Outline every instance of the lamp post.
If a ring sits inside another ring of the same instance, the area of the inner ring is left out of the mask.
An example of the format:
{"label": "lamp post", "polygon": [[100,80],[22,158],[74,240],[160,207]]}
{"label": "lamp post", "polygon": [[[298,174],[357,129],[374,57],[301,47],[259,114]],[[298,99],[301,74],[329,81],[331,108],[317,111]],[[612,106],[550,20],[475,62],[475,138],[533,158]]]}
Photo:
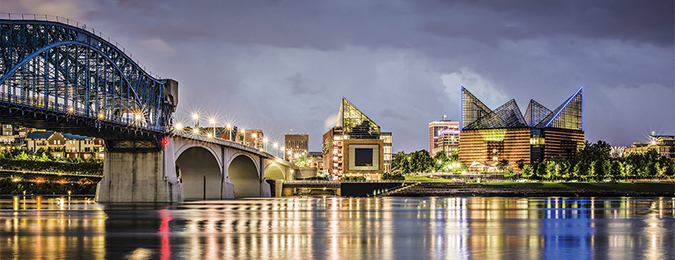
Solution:
{"label": "lamp post", "polygon": [[[281,155],[284,157],[286,156],[284,156],[285,154],[285,147],[283,146],[282,145],[280,149],[281,151]],[[281,159],[285,159],[285,158],[283,158]],[[278,158],[278,155],[277,156]]]}
{"label": "lamp post", "polygon": [[192,114],[192,118],[196,120],[195,123],[194,129],[193,132],[194,134],[198,134],[199,132],[199,113],[197,112]]}
{"label": "lamp post", "polygon": [[268,152],[267,145],[268,140],[267,138],[263,138],[263,141],[265,152]]}
{"label": "lamp post", "polygon": [[210,122],[213,126],[213,137],[216,138],[216,121],[213,117],[211,120],[210,118]]}
{"label": "lamp post", "polygon": [[242,144],[246,145],[246,138],[245,129],[243,128],[242,127],[241,132],[243,136],[243,139]]}
{"label": "lamp post", "polygon": [[276,143],[273,143],[273,147],[276,148],[275,156],[278,157],[278,151],[279,151],[278,147],[278,143],[274,142]]}
{"label": "lamp post", "polygon": [[230,123],[227,123],[226,128],[226,129],[228,133],[228,140],[232,141],[232,137],[231,128],[232,127]]}
{"label": "lamp post", "polygon": [[255,134],[254,132],[252,135],[252,138],[254,138],[253,142],[253,146],[251,147],[257,148],[258,141],[257,136],[256,132]]}

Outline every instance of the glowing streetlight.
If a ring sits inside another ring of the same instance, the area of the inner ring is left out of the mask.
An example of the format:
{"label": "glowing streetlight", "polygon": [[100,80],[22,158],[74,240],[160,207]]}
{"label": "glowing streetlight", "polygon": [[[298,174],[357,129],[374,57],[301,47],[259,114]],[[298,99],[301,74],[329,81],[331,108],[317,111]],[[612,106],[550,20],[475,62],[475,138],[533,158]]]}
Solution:
{"label": "glowing streetlight", "polygon": [[182,131],[184,127],[182,123],[178,122],[177,124],[176,122],[175,129],[178,131]]}
{"label": "glowing streetlight", "polygon": [[210,119],[210,122],[213,126],[213,137],[217,136],[216,135],[216,122],[215,118],[211,118],[213,119]]}
{"label": "glowing streetlight", "polygon": [[195,127],[193,130],[194,135],[195,134],[198,134],[199,132],[198,128]]}
{"label": "glowing streetlight", "polygon": [[232,127],[231,123],[227,123],[226,128],[226,129],[228,133],[228,140],[231,140],[232,142],[233,137],[232,139],[232,134],[231,129]]}
{"label": "glowing streetlight", "polygon": [[242,144],[246,145],[246,141],[245,128],[243,128],[242,127],[241,132],[243,136],[243,140]]}
{"label": "glowing streetlight", "polygon": [[273,143],[273,147],[277,149],[276,150],[275,156],[278,157],[279,147],[278,148],[278,143],[274,142],[276,143]]}
{"label": "glowing streetlight", "polygon": [[263,138],[263,142],[265,150],[265,152],[268,152],[267,145],[268,140],[267,138]]}
{"label": "glowing streetlight", "polygon": [[194,118],[196,122],[195,124],[195,128],[198,128],[199,126],[199,113],[197,112],[198,113],[193,113],[192,116],[193,120]]}

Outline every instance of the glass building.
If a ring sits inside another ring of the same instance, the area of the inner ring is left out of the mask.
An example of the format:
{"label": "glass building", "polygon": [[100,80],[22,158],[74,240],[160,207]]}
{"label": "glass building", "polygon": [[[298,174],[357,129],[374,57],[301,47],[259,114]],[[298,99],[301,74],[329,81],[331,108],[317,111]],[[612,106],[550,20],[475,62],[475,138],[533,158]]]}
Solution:
{"label": "glass building", "polygon": [[331,175],[331,179],[337,179],[343,177],[364,177],[367,179],[380,179],[382,174],[390,171],[392,159],[392,137],[391,132],[381,132],[379,126],[344,97],[343,98],[340,107],[337,120],[336,125],[323,135],[323,140],[322,147],[324,159],[324,172]]}
{"label": "glass building", "polygon": [[571,159],[584,144],[583,114],[583,87],[579,88],[575,93],[553,111],[531,99],[524,116],[513,99],[495,109],[491,110],[464,87],[462,87],[461,104],[462,109],[459,154],[460,161],[468,166],[470,171],[487,171],[496,161],[507,160],[512,168],[517,168],[516,161],[523,160],[526,165],[552,158],[557,155]]}

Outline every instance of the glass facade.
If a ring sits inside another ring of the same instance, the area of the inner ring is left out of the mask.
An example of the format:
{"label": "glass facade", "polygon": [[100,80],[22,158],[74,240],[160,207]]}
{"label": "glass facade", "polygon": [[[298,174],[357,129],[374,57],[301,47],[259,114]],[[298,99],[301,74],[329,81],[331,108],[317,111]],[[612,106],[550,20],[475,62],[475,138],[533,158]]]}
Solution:
{"label": "glass facade", "polygon": [[554,110],[550,110],[536,101],[531,100],[524,116],[521,112],[514,99],[510,100],[496,109],[491,110],[466,89],[462,86],[462,126],[459,151],[460,161],[466,165],[487,164],[491,161],[507,159],[512,167],[515,167],[517,160],[523,160],[528,164],[552,158],[557,155],[569,158],[573,157],[578,149],[582,149],[584,140],[583,123],[583,87],[579,88],[575,93]]}

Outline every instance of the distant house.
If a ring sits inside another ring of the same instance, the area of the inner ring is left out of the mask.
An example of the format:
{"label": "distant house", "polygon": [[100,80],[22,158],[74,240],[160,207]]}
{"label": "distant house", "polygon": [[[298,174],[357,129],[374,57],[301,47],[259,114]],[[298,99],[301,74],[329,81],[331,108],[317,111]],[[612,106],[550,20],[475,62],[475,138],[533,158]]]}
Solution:
{"label": "distant house", "polygon": [[77,158],[87,159],[93,156],[95,159],[103,159],[104,155],[104,141],[99,138],[89,137],[52,131],[36,131],[26,134],[26,148],[30,151],[35,152],[41,149],[50,153],[56,158],[68,158],[72,159]]}

